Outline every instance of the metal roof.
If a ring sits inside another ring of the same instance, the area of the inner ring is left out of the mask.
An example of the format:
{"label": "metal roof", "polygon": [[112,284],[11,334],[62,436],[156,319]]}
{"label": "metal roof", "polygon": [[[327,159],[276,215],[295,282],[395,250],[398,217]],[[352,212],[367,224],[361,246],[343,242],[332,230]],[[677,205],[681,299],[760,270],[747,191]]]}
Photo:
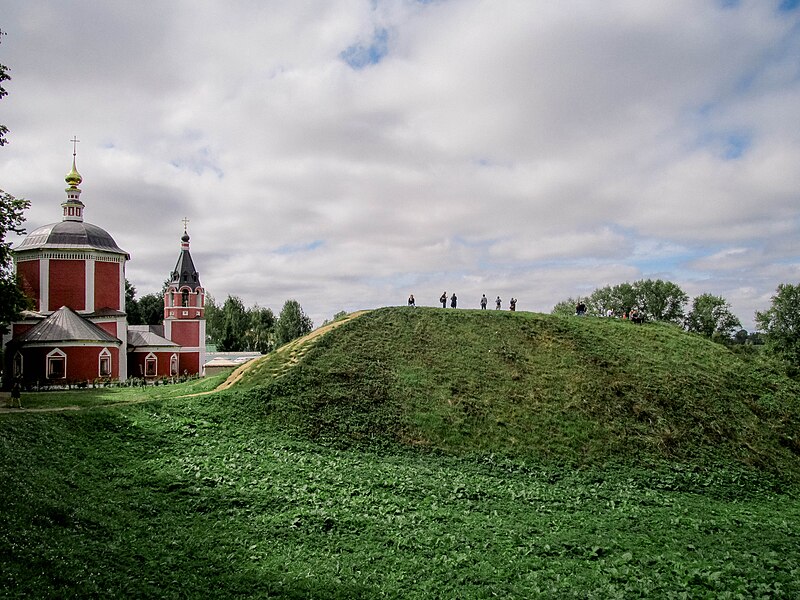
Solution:
{"label": "metal roof", "polygon": [[129,348],[129,351],[137,348],[148,347],[179,347],[179,345],[159,335],[154,329],[160,326],[138,325],[133,325],[128,327],[128,335],[127,339]]}
{"label": "metal roof", "polygon": [[180,289],[183,287],[189,287],[193,292],[202,287],[199,278],[199,274],[194,265],[189,249],[189,236],[185,233],[181,239],[182,243],[181,252],[175,267],[171,275],[170,285]]}
{"label": "metal roof", "polygon": [[14,340],[18,344],[52,343],[72,341],[99,342],[118,345],[122,342],[117,338],[93,323],[84,318],[68,307],[62,307],[26,331]]}
{"label": "metal roof", "polygon": [[14,251],[19,252],[40,249],[91,249],[123,254],[129,259],[129,254],[118,246],[110,234],[98,226],[80,221],[62,221],[40,227],[30,233]]}

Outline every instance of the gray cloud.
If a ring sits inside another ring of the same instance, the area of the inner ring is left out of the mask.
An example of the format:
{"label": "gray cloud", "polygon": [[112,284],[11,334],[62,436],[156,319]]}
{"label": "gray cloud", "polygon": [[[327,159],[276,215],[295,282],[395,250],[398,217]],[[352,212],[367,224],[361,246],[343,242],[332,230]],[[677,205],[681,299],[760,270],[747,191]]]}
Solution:
{"label": "gray cloud", "polygon": [[[779,1],[724,3],[713,0],[562,2],[511,0],[502,3],[383,1],[197,3],[187,1],[133,5],[84,0],[62,5],[34,0],[6,7],[0,56],[13,70],[2,105],[12,144],[2,149],[2,188],[32,200],[28,229],[59,219],[64,174],[70,166],[68,138],[77,133],[87,219],[109,230],[132,257],[126,272],[141,294],[158,290],[177,256],[182,217],[191,218],[192,249],[205,286],[219,300],[230,294],[278,310],[286,298],[295,297],[318,323],[340,310],[404,302],[411,291],[422,304],[434,304],[443,287],[476,304],[481,294],[519,297],[521,309],[548,310],[558,301],[610,283],[655,276],[674,280],[691,293],[724,294],[747,327],[755,309],[764,308],[778,283],[799,279],[800,173],[800,80],[798,11],[781,11]],[[355,69],[343,60],[359,49]]]}

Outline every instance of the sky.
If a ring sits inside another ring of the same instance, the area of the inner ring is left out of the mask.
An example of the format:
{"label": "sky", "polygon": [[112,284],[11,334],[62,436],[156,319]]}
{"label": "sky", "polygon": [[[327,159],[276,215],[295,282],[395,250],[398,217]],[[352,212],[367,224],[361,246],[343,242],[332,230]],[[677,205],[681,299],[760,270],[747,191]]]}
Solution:
{"label": "sky", "polygon": [[746,329],[754,329],[754,311],[767,309],[779,283],[800,283],[800,0],[354,0],[240,1],[0,0],[0,62],[11,69],[0,111],[10,143],[0,149],[0,189],[32,201],[26,216],[27,231],[59,220],[75,135],[85,220],[106,229],[131,256],[125,273],[140,295],[159,292],[177,260],[186,217],[192,254],[205,289],[221,304],[229,294],[279,313],[285,299],[296,299],[317,326],[340,311],[403,304],[412,292],[420,305],[436,305],[442,291],[458,294],[460,308],[477,308],[481,295],[518,298],[517,309],[549,313],[557,302],[604,286],[648,278],[674,281],[691,297],[707,292],[725,298]]}

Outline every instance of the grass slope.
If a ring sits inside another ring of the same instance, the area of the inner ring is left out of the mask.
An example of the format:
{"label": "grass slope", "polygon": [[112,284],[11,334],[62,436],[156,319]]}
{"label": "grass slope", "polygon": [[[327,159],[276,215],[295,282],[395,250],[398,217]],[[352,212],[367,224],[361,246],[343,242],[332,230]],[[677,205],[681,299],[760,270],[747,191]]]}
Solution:
{"label": "grass slope", "polygon": [[636,325],[612,319],[570,318],[529,313],[403,308],[379,309],[346,323],[302,350],[303,356],[287,369],[288,354],[267,356],[241,378],[239,399],[314,438],[343,443],[397,443],[460,453],[491,453],[576,464],[616,461],[641,463],[666,458],[684,461],[737,461],[798,476],[800,443],[800,385],[755,358],[744,358],[715,343],[665,324]]}
{"label": "grass slope", "polygon": [[686,468],[647,470],[628,467],[568,469],[489,457],[453,457],[429,452],[343,449],[300,438],[238,406],[233,392],[218,395],[172,399],[76,412],[3,415],[0,419],[0,598],[279,598],[283,599],[462,598],[795,598],[800,596],[800,506],[797,489],[776,493],[763,479],[731,468],[707,472]]}

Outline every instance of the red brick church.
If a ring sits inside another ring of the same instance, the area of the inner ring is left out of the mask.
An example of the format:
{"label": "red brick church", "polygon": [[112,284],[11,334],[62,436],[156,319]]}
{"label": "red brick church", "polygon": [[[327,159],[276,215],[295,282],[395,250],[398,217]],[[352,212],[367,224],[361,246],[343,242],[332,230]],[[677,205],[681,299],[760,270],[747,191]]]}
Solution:
{"label": "red brick church", "polygon": [[6,377],[4,381],[8,386],[13,378],[26,384],[53,385],[110,380],[123,381],[130,377],[150,379],[186,374],[202,374],[205,361],[205,294],[189,250],[189,236],[184,228],[178,260],[166,290],[163,325],[154,326],[128,325],[125,309],[125,266],[130,257],[104,229],[84,221],[84,205],[80,198],[82,181],[73,156],[72,168],[65,178],[67,185],[61,221],[40,227],[31,232],[14,251],[14,265],[22,289],[32,300],[32,310],[25,311],[3,339]]}

